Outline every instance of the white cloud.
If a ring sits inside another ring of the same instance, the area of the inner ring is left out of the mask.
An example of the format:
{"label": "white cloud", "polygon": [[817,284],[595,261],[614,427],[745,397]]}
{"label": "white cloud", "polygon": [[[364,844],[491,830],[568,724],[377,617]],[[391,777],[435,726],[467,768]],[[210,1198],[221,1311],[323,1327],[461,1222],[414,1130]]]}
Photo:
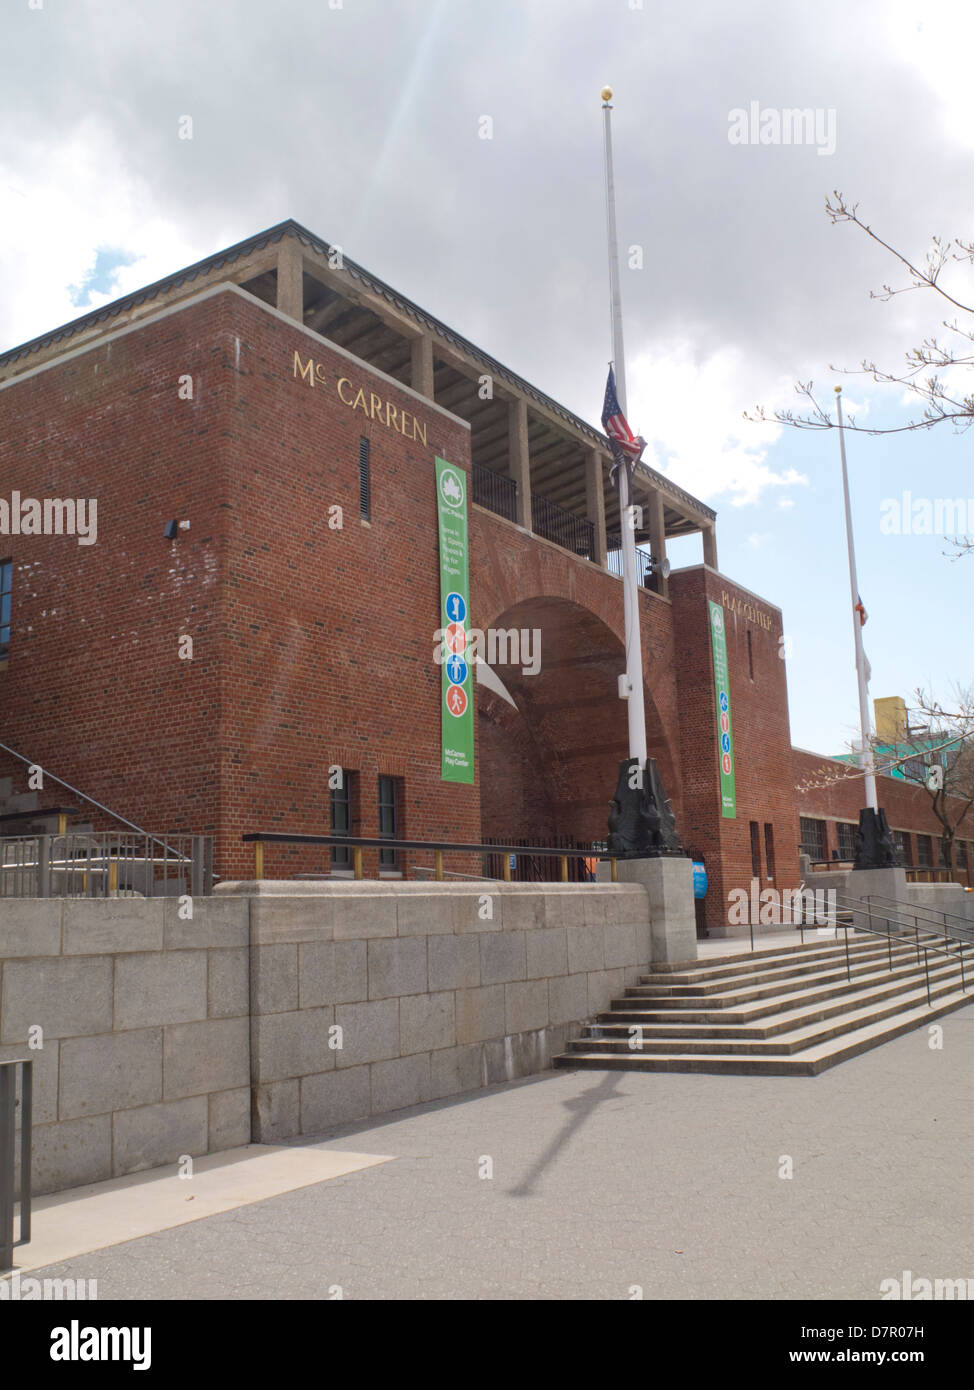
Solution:
{"label": "white cloud", "polygon": [[930,86],[932,98],[939,108],[942,134],[953,144],[974,146],[974,87],[970,80],[970,55],[974,47],[974,12],[968,0],[940,0],[936,7],[910,0],[890,0],[879,23],[887,32],[893,50],[902,61],[919,73]]}
{"label": "white cloud", "polygon": [[[159,214],[150,186],[127,170],[124,178],[113,177],[125,162],[112,134],[97,121],[84,117],[62,141],[41,151],[28,144],[8,145],[7,160],[0,164],[0,188],[4,193],[4,215],[0,237],[0,282],[5,287],[0,314],[0,348],[15,346],[200,258],[210,247],[199,248],[187,240],[176,223]],[[131,264],[119,268],[111,292],[93,294],[82,308],[72,301],[71,287],[81,285],[93,269],[99,247],[122,249],[137,257]]]}
{"label": "white cloud", "polygon": [[808,479],[794,469],[775,470],[767,461],[769,449],[782,435],[782,426],[744,421],[743,410],[759,399],[770,408],[792,403],[794,392],[792,379],[769,380],[767,365],[753,360],[736,347],[724,347],[701,360],[686,340],[636,358],[628,369],[629,421],[633,429],[648,439],[657,458],[645,460],[704,501],[725,494],[734,506],[755,503],[766,489],[806,485]]}

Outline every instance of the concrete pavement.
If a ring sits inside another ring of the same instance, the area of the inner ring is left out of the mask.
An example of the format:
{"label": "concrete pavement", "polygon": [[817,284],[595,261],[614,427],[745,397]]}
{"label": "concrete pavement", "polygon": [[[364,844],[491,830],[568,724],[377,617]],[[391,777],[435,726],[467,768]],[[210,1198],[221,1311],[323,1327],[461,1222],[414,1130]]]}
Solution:
{"label": "concrete pavement", "polygon": [[[36,1277],[97,1279],[99,1298],[205,1298],[544,1299],[605,1298],[702,1299],[879,1298],[881,1282],[909,1270],[921,1278],[974,1278],[970,1157],[974,1147],[974,1011],[972,1006],[941,1020],[943,1047],[925,1027],[817,1077],[741,1077],[583,1072],[549,1074],[352,1126],[295,1147],[335,1156],[392,1156],[392,1160],[342,1173],[226,1211],[33,1270]],[[72,1194],[56,1198],[69,1220]]]}

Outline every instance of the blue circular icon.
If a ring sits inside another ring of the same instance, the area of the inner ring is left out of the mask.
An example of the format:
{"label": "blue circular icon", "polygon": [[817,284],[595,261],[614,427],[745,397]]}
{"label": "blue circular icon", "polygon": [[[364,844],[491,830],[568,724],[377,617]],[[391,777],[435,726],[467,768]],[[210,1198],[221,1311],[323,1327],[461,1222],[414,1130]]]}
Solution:
{"label": "blue circular icon", "polygon": [[460,656],[453,654],[448,659],[446,663],[446,670],[450,684],[463,685],[467,677],[467,664]]}
{"label": "blue circular icon", "polygon": [[730,753],[730,738],[729,734],[725,733],[721,737],[721,748],[724,753]]}
{"label": "blue circular icon", "polygon": [[445,610],[448,617],[451,622],[461,623],[465,620],[467,612],[466,602],[458,592],[450,592],[447,597],[445,603]]}
{"label": "blue circular icon", "polygon": [[727,712],[729,703],[726,692],[720,691],[719,700],[720,707],[723,712]]}

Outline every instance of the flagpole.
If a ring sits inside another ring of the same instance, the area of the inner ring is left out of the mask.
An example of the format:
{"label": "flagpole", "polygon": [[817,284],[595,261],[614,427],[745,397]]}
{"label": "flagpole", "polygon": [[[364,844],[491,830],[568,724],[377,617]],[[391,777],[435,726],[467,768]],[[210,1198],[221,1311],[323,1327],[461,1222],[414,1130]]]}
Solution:
{"label": "flagpole", "polygon": [[[616,469],[619,491],[623,585],[626,670],[620,681],[620,695],[626,699],[630,758],[638,761],[640,769],[645,769],[647,754],[640,627],[639,618],[634,515],[632,505],[632,476],[635,465],[619,460]],[[602,91],[604,126],[607,223],[611,321],[616,393],[623,415],[627,415],[626,383],[611,137],[611,88],[605,87]]]}
{"label": "flagpole", "polygon": [[850,498],[844,439],[844,429],[841,400],[841,386],[835,386],[837,406],[839,438],[850,577],[851,601],[854,630],[856,666],[859,702],[861,742],[867,807],[874,811],[878,810],[878,803],[875,774],[862,633],[862,624],[858,607],[860,603],[854,545]]}

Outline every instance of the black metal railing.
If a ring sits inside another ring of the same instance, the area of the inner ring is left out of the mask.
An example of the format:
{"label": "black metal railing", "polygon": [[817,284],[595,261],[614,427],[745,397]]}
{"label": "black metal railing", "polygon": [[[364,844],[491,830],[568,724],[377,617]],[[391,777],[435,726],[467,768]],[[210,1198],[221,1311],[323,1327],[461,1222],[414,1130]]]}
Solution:
{"label": "black metal railing", "polygon": [[872,904],[877,904],[880,912],[885,908],[894,907],[901,918],[912,919],[915,925],[930,930],[936,929],[968,944],[974,944],[974,919],[958,914],[952,913],[920,903],[908,903],[878,894],[867,894],[861,901],[871,909]]}
{"label": "black metal railing", "polygon": [[588,559],[594,559],[594,526],[592,522],[578,516],[539,494],[531,492],[532,529],[535,534],[555,543],[576,555]]}
{"label": "black metal railing", "polygon": [[[0,1276],[13,1268],[13,1248],[30,1241],[31,1211],[32,1089],[32,1060],[16,1059],[0,1063]],[[17,1068],[20,1068],[20,1161],[18,1165],[16,1153]],[[15,1211],[19,1202],[19,1231],[15,1240]]]}
{"label": "black metal railing", "polygon": [[474,503],[512,522],[517,521],[517,485],[515,480],[475,462],[472,467],[472,497]]}
{"label": "black metal railing", "polygon": [[[622,549],[622,538],[620,534],[609,533],[606,538],[607,548],[606,567],[609,572],[622,578],[623,572]],[[637,546],[636,552],[637,584],[653,589],[654,585],[651,554]]]}
{"label": "black metal railing", "polygon": [[[514,845],[521,845],[521,850],[509,848],[484,855],[484,871],[487,878],[504,878],[504,858],[508,858],[507,868],[513,881],[528,882],[551,882],[561,879],[560,853],[564,849],[580,852],[583,857],[572,857],[568,862],[568,881],[577,883],[594,881],[595,864],[604,854],[604,843],[595,845],[567,836],[513,840]],[[503,844],[508,845],[507,841],[486,836],[484,845]],[[546,849],[551,849],[549,854],[542,853]]]}
{"label": "black metal railing", "polygon": [[[253,845],[255,854],[255,881],[265,879],[265,849],[276,846],[303,848],[342,846],[351,848],[354,878],[364,879],[363,850],[370,849],[408,851],[430,857],[433,863],[409,862],[410,871],[429,873],[439,882],[447,877],[470,878],[475,876],[465,872],[447,875],[443,855],[452,854],[481,860],[481,878],[508,881],[555,881],[580,883],[592,880],[595,860],[610,863],[611,881],[617,881],[617,857],[607,852],[602,841],[597,843],[574,841],[576,848],[567,843],[538,843],[494,840],[471,843],[390,839],[386,837],[360,837],[340,835],[291,834],[280,832],[251,832],[241,837],[243,843]],[[331,873],[314,874],[302,873],[300,878],[333,877]]]}
{"label": "black metal railing", "polygon": [[[847,979],[851,982],[848,942],[849,929],[885,938],[887,942],[889,969],[893,970],[893,939],[896,935],[898,949],[902,950],[905,935],[912,932],[917,965],[923,964],[928,1007],[932,1007],[932,997],[929,958],[930,953],[959,962],[962,992],[966,992],[966,981],[964,948],[974,943],[974,931],[967,922],[962,929],[951,923],[935,927],[929,923],[919,921],[912,905],[888,899],[894,906],[881,907],[863,899],[859,900],[836,894],[837,905],[844,918],[846,966]],[[944,993],[944,980],[936,981],[941,987],[938,992]]]}

